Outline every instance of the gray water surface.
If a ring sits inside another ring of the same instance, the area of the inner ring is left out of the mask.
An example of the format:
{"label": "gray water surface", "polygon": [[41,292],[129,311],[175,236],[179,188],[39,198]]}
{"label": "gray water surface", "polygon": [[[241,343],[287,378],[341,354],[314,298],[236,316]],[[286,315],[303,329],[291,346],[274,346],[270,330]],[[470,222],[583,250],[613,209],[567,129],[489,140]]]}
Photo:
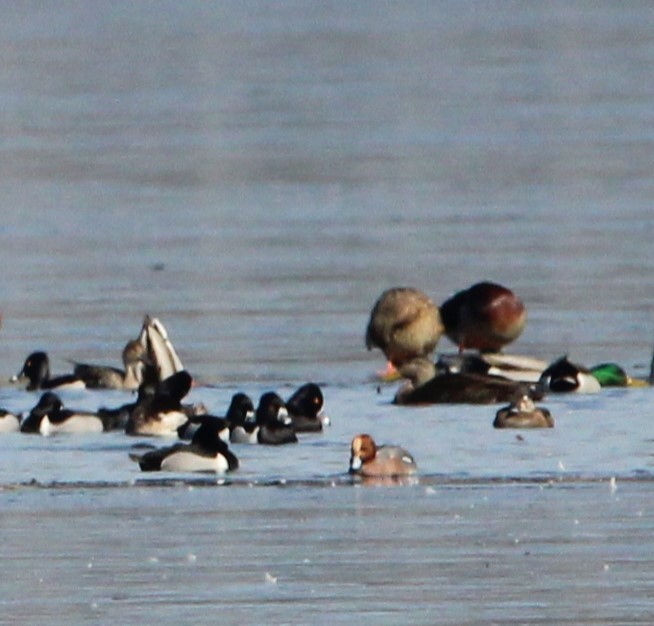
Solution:
{"label": "gray water surface", "polygon": [[[363,337],[369,309],[383,288],[405,283],[423,289],[437,302],[483,278],[509,285],[528,305],[529,325],[511,350],[549,360],[566,353],[583,364],[617,361],[636,377],[648,374],[653,342],[654,9],[648,2],[328,2],[66,2],[18,2],[4,8],[0,29],[0,214],[2,379],[8,380],[32,349],[48,350],[54,374],[70,371],[70,359],[118,365],[123,344],[138,333],[144,313],[159,316],[198,385],[191,396],[222,412],[234,390],[290,392],[307,379],[322,383],[333,427],[289,449],[238,448],[242,468],[227,480],[145,477],[127,457],[133,441],[120,434],[65,438],[2,436],[0,471],[0,623],[133,623],[628,624],[653,622],[651,575],[652,389],[607,391],[595,396],[546,398],[557,428],[518,437],[490,428],[496,407],[397,408],[389,404],[395,389],[371,382],[384,359],[365,350]],[[422,471],[416,484],[388,487],[353,484],[345,474],[350,439],[362,431],[411,449]],[[88,409],[125,402],[127,394],[76,392],[64,396],[68,405]],[[2,385],[0,406],[24,412],[38,396]],[[438,350],[454,349],[444,338]]]}

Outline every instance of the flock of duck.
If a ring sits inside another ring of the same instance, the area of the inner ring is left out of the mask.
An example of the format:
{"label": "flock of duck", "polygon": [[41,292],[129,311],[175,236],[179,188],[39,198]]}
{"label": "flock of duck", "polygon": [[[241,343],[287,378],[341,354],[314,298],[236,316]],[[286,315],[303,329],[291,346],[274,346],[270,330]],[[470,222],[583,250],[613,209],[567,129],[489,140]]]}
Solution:
{"label": "flock of duck", "polygon": [[[240,463],[228,444],[278,445],[298,442],[297,433],[319,433],[330,420],[323,413],[324,397],[319,385],[310,382],[300,386],[286,401],[273,391],[262,394],[256,407],[250,397],[241,392],[235,394],[224,416],[211,415],[203,404],[184,404],[194,381],[181,362],[160,320],[146,316],[137,339],[129,340],[122,353],[124,369],[76,363],[71,374],[52,377],[46,352],[32,352],[12,381],[25,384],[27,390],[42,392],[36,404],[25,416],[0,410],[0,432],[18,431],[45,435],[122,430],[128,435],[178,438],[174,444],[158,448],[153,446],[135,448],[129,456],[145,471],[206,472],[224,473],[237,469]],[[497,428],[552,428],[555,424],[549,410],[536,404],[549,392],[593,393],[605,386],[638,386],[652,384],[653,373],[648,381],[634,380],[616,363],[604,363],[589,369],[562,357],[551,363],[528,357],[503,354],[501,350],[523,333],[527,318],[526,307],[510,289],[494,283],[481,282],[457,293],[437,307],[424,292],[407,286],[385,290],[372,307],[365,337],[367,349],[380,348],[387,360],[387,368],[378,375],[385,381],[405,379],[394,398],[394,404],[470,403],[475,404],[510,403],[497,411],[493,425]],[[408,451],[397,445],[378,446],[369,434],[357,434],[351,441],[349,473],[374,477],[414,475],[417,471],[416,461]],[[132,390],[136,395],[134,401],[117,407],[102,407],[94,412],[75,411],[64,406],[56,391],[67,388]],[[435,361],[432,355],[443,334],[459,348],[458,354],[443,355]]]}

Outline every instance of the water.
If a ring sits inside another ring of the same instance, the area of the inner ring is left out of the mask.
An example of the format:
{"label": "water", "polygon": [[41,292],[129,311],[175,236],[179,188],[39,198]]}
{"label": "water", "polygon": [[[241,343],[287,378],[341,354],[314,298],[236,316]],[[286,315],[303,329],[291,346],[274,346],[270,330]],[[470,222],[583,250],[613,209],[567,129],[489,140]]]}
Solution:
{"label": "water", "polygon": [[[369,308],[382,290],[395,284],[414,284],[438,301],[483,278],[510,285],[526,302],[530,320],[514,351],[552,359],[564,353],[583,363],[617,360],[633,375],[646,375],[654,342],[652,169],[654,14],[648,3],[578,2],[393,3],[223,2],[69,2],[52,5],[24,2],[5,9],[0,27],[3,61],[0,70],[0,146],[3,379],[16,372],[29,351],[46,349],[56,374],[70,370],[69,359],[117,365],[124,342],[136,335],[145,312],[162,318],[185,364],[201,384],[192,394],[219,412],[238,388],[255,395],[272,387],[286,395],[307,379],[323,383],[333,428],[285,450],[237,449],[243,468],[218,489],[211,480],[145,478],[126,457],[132,441],[120,435],[46,439],[13,435],[2,438],[2,618],[5,623],[100,622],[214,622],[217,611],[227,623],[325,623],[363,618],[383,623],[651,623],[649,571],[652,413],[650,389],[546,399],[558,425],[553,431],[516,436],[490,429],[495,407],[391,407],[392,387],[377,393],[371,378],[383,360],[362,345]],[[422,468],[419,483],[394,489],[354,487],[344,474],[351,435],[363,431],[410,448]],[[68,405],[84,408],[123,403],[125,393],[67,394]],[[1,387],[0,406],[25,411],[37,401],[35,395]],[[390,562],[401,581],[383,571]]]}

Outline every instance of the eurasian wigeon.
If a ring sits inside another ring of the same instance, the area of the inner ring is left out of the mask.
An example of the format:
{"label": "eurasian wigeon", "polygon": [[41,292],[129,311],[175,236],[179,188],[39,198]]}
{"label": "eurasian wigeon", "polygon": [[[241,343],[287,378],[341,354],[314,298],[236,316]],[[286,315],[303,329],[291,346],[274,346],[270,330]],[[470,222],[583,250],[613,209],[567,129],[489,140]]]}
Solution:
{"label": "eurasian wigeon", "polygon": [[393,445],[387,445],[377,446],[373,438],[367,434],[359,434],[352,439],[351,446],[351,451],[349,467],[349,473],[372,477],[399,476],[411,475],[417,473],[417,466],[413,457],[408,451],[401,447]]}

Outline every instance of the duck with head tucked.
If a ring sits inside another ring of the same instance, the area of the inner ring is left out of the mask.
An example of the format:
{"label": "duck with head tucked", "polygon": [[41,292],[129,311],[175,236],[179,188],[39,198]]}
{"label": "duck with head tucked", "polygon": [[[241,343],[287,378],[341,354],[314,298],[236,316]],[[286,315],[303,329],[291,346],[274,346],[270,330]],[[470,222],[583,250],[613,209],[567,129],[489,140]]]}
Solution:
{"label": "duck with head tucked", "polygon": [[440,313],[446,334],[450,340],[458,346],[460,351],[467,349],[473,349],[483,352],[498,352],[506,345],[512,342],[520,336],[526,324],[526,308],[520,299],[510,290],[502,285],[486,281],[476,284],[465,290],[460,291],[441,304]]}
{"label": "duck with head tucked", "polygon": [[388,361],[387,374],[391,374],[396,367],[417,357],[427,357],[433,352],[444,330],[438,308],[423,291],[410,287],[396,287],[384,291],[373,306],[366,332],[365,344],[369,351],[376,346],[383,352]]}
{"label": "duck with head tucked", "polygon": [[398,287],[384,291],[373,306],[366,332],[366,345],[369,350],[376,347],[382,350],[389,363],[386,375],[403,364],[416,358],[427,357],[433,352],[440,338],[444,334],[462,350],[475,349],[481,352],[497,352],[521,335],[526,323],[526,310],[524,305],[510,289],[491,282],[481,282],[455,294],[437,307],[426,294],[412,287]]}
{"label": "duck with head tucked", "polygon": [[449,403],[486,404],[511,401],[518,395],[526,394],[540,396],[540,392],[537,386],[492,375],[474,372],[447,372],[438,374],[434,363],[424,357],[403,364],[399,371],[401,376],[407,380],[396,394],[393,402],[399,405]]}
{"label": "duck with head tucked", "polygon": [[554,428],[554,421],[549,410],[543,407],[537,407],[531,397],[525,394],[521,396],[518,400],[498,410],[493,425],[496,428]]}
{"label": "duck with head tucked", "polygon": [[412,455],[404,448],[394,445],[386,445],[378,446],[372,437],[367,434],[359,434],[354,437],[351,443],[351,450],[349,466],[349,473],[370,477],[386,477],[414,475],[417,471],[417,465]]}

